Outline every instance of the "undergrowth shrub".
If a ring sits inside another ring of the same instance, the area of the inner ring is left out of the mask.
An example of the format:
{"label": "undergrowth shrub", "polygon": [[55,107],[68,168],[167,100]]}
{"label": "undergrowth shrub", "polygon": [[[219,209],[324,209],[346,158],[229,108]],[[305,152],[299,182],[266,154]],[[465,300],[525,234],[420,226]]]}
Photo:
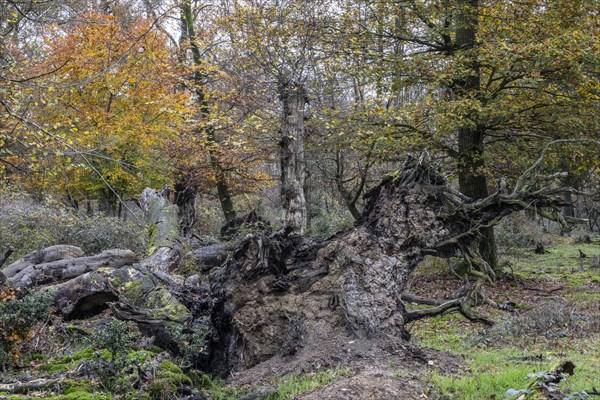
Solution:
{"label": "undergrowth shrub", "polygon": [[309,222],[308,231],[309,234],[317,236],[329,236],[340,230],[350,227],[354,222],[354,218],[344,205],[328,194],[321,191],[317,191],[314,193],[308,193],[307,196]]}
{"label": "undergrowth shrub", "polygon": [[194,364],[201,358],[206,356],[207,337],[209,333],[209,320],[205,317],[195,322],[190,326],[186,327],[179,325],[167,326],[167,330],[179,347],[180,355],[186,363]]}
{"label": "undergrowth shrub", "polygon": [[50,291],[31,293],[21,298],[17,298],[17,291],[11,287],[6,287],[0,290],[0,365],[5,371],[7,366],[15,364],[19,360],[21,355],[19,348],[22,343],[30,338],[31,329],[35,324],[48,318],[48,313],[52,303],[53,293]]}
{"label": "undergrowth shrub", "polygon": [[118,320],[113,318],[106,325],[104,329],[91,336],[90,341],[92,347],[96,352],[94,358],[86,362],[86,368],[89,374],[98,378],[106,389],[110,391],[116,391],[121,373],[130,363],[128,356],[137,336],[131,324],[127,322]]}
{"label": "undergrowth shrub", "polygon": [[146,247],[146,228],[139,224],[121,221],[116,218],[102,215],[88,216],[62,204],[52,197],[37,199],[30,195],[19,191],[10,191],[6,189],[0,191],[0,236],[2,240],[0,244],[0,253],[4,253],[10,245],[16,250],[6,264],[32,251],[58,244],[72,244],[80,247],[88,254],[94,254],[109,248],[127,248],[139,255],[144,254]]}
{"label": "undergrowth shrub", "polygon": [[554,339],[564,337],[585,337],[600,330],[600,314],[588,313],[574,310],[574,306],[561,299],[556,300],[540,304],[521,314],[512,316],[485,330],[483,334],[474,338],[474,342],[487,341],[495,342],[521,340],[528,338],[538,339]]}
{"label": "undergrowth shrub", "polygon": [[498,226],[495,229],[496,239],[497,245],[501,248],[509,249],[514,247],[518,248],[531,247],[535,247],[536,243],[547,245],[551,243],[551,234],[545,231],[543,227],[537,222],[530,218],[524,212],[512,214],[502,219]]}

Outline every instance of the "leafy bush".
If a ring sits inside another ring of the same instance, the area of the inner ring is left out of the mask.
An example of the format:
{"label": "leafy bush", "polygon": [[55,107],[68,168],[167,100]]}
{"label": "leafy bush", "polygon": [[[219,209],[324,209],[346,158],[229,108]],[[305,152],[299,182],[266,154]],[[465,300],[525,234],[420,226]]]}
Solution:
{"label": "leafy bush", "polygon": [[179,347],[180,354],[184,361],[192,364],[199,360],[202,356],[206,356],[207,335],[209,334],[209,323],[206,317],[195,322],[191,326],[187,327],[180,325],[167,326],[167,330]]}
{"label": "leafy bush", "polygon": [[308,228],[309,234],[319,236],[328,236],[333,234],[338,231],[351,226],[354,222],[354,218],[343,204],[333,197],[324,192],[318,191],[317,192],[308,194],[307,202],[309,203],[309,226]]}
{"label": "leafy bush", "polygon": [[17,298],[17,293],[14,289],[6,287],[0,290],[0,364],[5,371],[7,364],[12,364],[20,358],[19,345],[27,339],[32,327],[37,323],[45,319],[51,306],[52,302],[53,293],[49,291],[33,293],[25,296],[21,299]]}
{"label": "leafy bush", "polygon": [[130,323],[112,318],[106,325],[104,329],[93,335],[90,339],[92,348],[96,350],[95,356],[93,359],[86,362],[86,367],[89,374],[100,379],[105,388],[111,391],[114,391],[119,380],[120,373],[130,364],[131,360],[129,360],[128,355],[132,347],[137,336]]}
{"label": "leafy bush", "polygon": [[88,254],[94,254],[108,248],[127,248],[139,255],[144,254],[146,247],[146,228],[135,224],[121,221],[116,218],[100,215],[91,217],[83,214],[74,209],[66,207],[51,197],[36,199],[32,196],[19,191],[13,192],[4,189],[0,194],[0,235],[3,239],[0,245],[0,251],[3,255],[10,245],[15,249],[15,253],[7,263],[32,251],[58,244],[72,244],[80,247]]}

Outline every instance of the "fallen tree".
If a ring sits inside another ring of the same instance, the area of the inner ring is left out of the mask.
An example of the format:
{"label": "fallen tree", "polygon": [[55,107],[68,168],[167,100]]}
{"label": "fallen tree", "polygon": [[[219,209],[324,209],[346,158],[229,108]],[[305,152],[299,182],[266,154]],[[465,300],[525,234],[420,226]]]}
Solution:
{"label": "fallen tree", "polygon": [[74,258],[81,257],[85,254],[82,249],[78,247],[69,245],[55,245],[44,249],[35,251],[28,254],[3,269],[2,272],[6,278],[11,278],[28,267],[33,265]]}
{"label": "fallen tree", "polygon": [[85,257],[70,258],[30,265],[20,271],[10,278],[14,286],[18,288],[28,288],[34,286],[63,281],[77,277],[85,273],[96,270],[100,268],[118,268],[126,265],[130,265],[138,261],[137,257],[131,250],[114,249],[106,250],[96,255]]}
{"label": "fallen tree", "polygon": [[[532,180],[519,180],[512,193],[495,193],[483,199],[475,201],[452,189],[435,166],[424,153],[420,158],[409,158],[400,171],[387,177],[366,195],[367,204],[362,215],[353,228],[325,240],[286,234],[280,231],[270,236],[258,234],[246,239],[212,281],[214,305],[211,315],[217,338],[212,344],[215,349],[212,368],[226,371],[248,368],[272,357],[290,355],[325,338],[349,335],[360,338],[409,338],[406,323],[455,310],[471,319],[485,323],[492,322],[472,312],[471,305],[480,300],[495,304],[480,291],[482,280],[495,280],[494,272],[479,254],[477,243],[483,231],[510,213],[528,208],[534,209],[545,216],[564,222],[558,212],[564,203],[563,193],[572,189],[532,186]],[[456,298],[436,303],[432,309],[408,310],[402,297],[411,274],[425,256],[451,257],[462,254],[475,281],[464,288]],[[534,178],[533,169],[529,169],[529,178]]]}
{"label": "fallen tree", "polygon": [[[473,313],[470,306],[479,299],[492,303],[480,290],[482,279],[495,280],[494,272],[478,253],[477,242],[483,231],[510,213],[528,208],[564,223],[558,211],[564,204],[563,193],[572,189],[533,186],[535,165],[518,181],[512,193],[494,193],[486,198],[475,201],[452,189],[425,153],[418,158],[409,158],[400,171],[387,177],[366,195],[367,204],[361,217],[352,228],[326,239],[301,236],[286,231],[250,233],[224,258],[228,245],[217,245],[204,254],[204,273],[185,280],[172,274],[180,256],[176,232],[177,208],[158,192],[147,189],[141,199],[151,227],[150,255],[138,264],[92,270],[54,286],[59,311],[67,318],[87,317],[109,306],[119,318],[135,321],[147,332],[159,338],[159,342],[177,352],[183,346],[171,332],[183,332],[201,321],[210,325],[205,348],[197,359],[207,370],[224,372],[249,368],[273,357],[292,357],[324,339],[352,337],[366,339],[382,338],[386,341],[409,338],[406,324],[412,321],[455,310],[472,319],[486,323],[490,321]],[[419,300],[404,293],[411,274],[425,256],[451,257],[461,253],[475,282],[464,287],[454,298],[443,301],[428,301],[434,307],[422,310],[409,310],[404,301]]]}

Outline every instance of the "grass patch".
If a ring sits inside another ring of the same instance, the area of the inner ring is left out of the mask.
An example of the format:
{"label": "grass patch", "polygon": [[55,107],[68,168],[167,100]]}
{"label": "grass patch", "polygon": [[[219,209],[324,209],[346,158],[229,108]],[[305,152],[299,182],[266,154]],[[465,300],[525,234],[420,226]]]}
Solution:
{"label": "grass patch", "polygon": [[[523,349],[515,347],[503,347],[495,349],[473,349],[463,355],[466,363],[465,371],[458,375],[444,375],[434,371],[428,376],[428,380],[433,385],[435,393],[453,398],[467,400],[478,400],[486,398],[501,398],[508,389],[525,389],[529,383],[528,374],[554,370],[562,360],[570,359],[576,364],[575,375],[568,378],[561,386],[573,392],[590,389],[597,384],[596,378],[600,372],[598,365],[598,358],[590,353],[581,354],[579,350],[573,349],[556,357],[552,352],[541,353],[543,359],[539,361],[524,361],[520,358],[527,354]],[[590,348],[595,344],[589,343]]]}
{"label": "grass patch", "polygon": [[[535,279],[548,287],[565,286],[562,290],[553,297],[539,298],[511,317],[505,313],[498,315],[503,321],[483,334],[483,326],[468,322],[462,316],[454,314],[418,321],[410,326],[414,341],[420,345],[461,356],[465,362],[463,371],[455,375],[447,375],[432,371],[427,377],[434,394],[446,399],[477,399],[502,398],[509,388],[522,389],[529,385],[528,374],[554,370],[563,360],[571,360],[576,364],[575,374],[562,383],[563,388],[573,392],[589,390],[598,385],[597,378],[600,374],[600,338],[597,327],[597,305],[600,299],[598,285],[600,274],[590,266],[590,258],[600,255],[600,247],[596,245],[560,243],[550,248],[546,254],[538,255],[529,250],[514,251],[510,256],[515,275],[527,279]],[[519,302],[524,299],[513,291],[519,286],[515,285],[507,289],[513,293],[496,293],[498,297],[507,298]],[[478,338],[493,338],[490,332],[503,331],[501,339],[489,341],[474,340]],[[541,356],[541,360],[525,361],[522,356]],[[588,254],[586,258],[579,258],[579,249]],[[502,330],[503,325],[508,325],[507,329]],[[531,292],[523,293],[531,297]]]}
{"label": "grass patch", "polygon": [[[546,254],[536,254],[532,251],[528,249],[522,249],[513,252],[506,257],[513,266],[515,274],[524,278],[545,277],[558,279],[575,287],[580,287],[594,283],[598,284],[600,281],[600,276],[599,272],[591,267],[592,258],[600,255],[600,246],[593,244],[570,244],[563,243],[547,248]],[[583,251],[588,257],[580,259],[579,250]]]}
{"label": "grass patch", "polygon": [[277,391],[266,397],[265,400],[293,400],[297,395],[323,387],[342,377],[348,376],[350,373],[349,369],[339,368],[309,373],[305,374],[293,375],[282,378],[277,382]]}

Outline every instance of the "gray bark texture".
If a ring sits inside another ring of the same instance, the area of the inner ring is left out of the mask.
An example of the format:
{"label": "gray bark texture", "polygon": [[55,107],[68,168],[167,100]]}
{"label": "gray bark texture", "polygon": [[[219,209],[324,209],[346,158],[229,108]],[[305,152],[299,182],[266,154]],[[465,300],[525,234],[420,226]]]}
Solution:
{"label": "gray bark texture", "polygon": [[304,234],[307,224],[307,209],[304,191],[305,180],[306,176],[305,149],[304,108],[307,101],[305,89],[298,83],[285,82],[280,84],[279,94],[283,107],[283,120],[281,146],[281,194],[283,206],[283,225],[299,235]]}
{"label": "gray bark texture", "polygon": [[59,260],[45,263],[30,265],[14,275],[10,280],[15,287],[20,288],[29,288],[34,286],[60,282],[77,277],[87,272],[98,270],[100,268],[118,268],[125,265],[130,265],[138,261],[137,256],[130,250],[113,249],[106,250],[97,255]]}
{"label": "gray bark texture", "polygon": [[149,256],[140,263],[151,271],[162,274],[168,274],[178,263],[180,259],[179,244],[178,240],[180,231],[179,222],[178,207],[174,204],[170,203],[167,197],[160,192],[153,189],[146,188],[141,195],[140,202],[145,213],[150,230]]}
{"label": "gray bark texture", "polygon": [[423,155],[420,159],[409,158],[401,171],[386,178],[366,195],[367,205],[355,227],[325,240],[305,237],[282,230],[268,236],[259,234],[247,237],[225,266],[211,272],[209,282],[211,290],[210,313],[214,331],[212,335],[210,369],[225,372],[249,368],[273,357],[291,357],[298,353],[306,352],[315,344],[338,337],[343,344],[354,338],[381,338],[385,343],[395,338],[400,340],[409,338],[405,326],[409,321],[442,313],[452,308],[468,315],[469,294],[440,305],[431,310],[408,311],[401,296],[411,274],[426,254],[444,257],[462,254],[472,267],[485,264],[475,249],[482,232],[508,214],[530,207],[543,208],[560,206],[560,198],[553,189],[495,194],[479,200],[472,200],[450,188],[437,168]]}
{"label": "gray bark texture", "polygon": [[2,271],[7,278],[11,278],[28,267],[33,265],[46,263],[80,257],[84,255],[83,250],[78,247],[69,245],[54,245],[41,250],[37,250],[26,255],[5,268]]}

